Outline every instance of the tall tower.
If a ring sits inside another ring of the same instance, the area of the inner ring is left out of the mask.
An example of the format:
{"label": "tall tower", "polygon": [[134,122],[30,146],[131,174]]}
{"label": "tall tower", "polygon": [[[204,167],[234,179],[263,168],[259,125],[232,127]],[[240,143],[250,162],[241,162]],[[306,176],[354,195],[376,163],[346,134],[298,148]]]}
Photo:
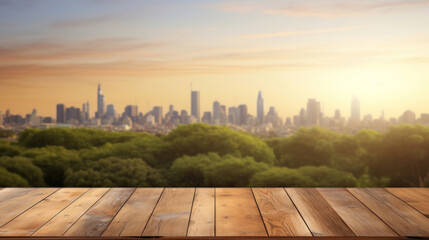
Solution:
{"label": "tall tower", "polygon": [[104,95],[102,93],[101,86],[102,85],[98,84],[97,97],[97,117],[100,118],[104,115],[104,106],[105,108]]}
{"label": "tall tower", "polygon": [[257,120],[258,124],[264,124],[264,100],[262,96],[262,92],[260,90],[259,92],[257,102]]}
{"label": "tall tower", "polygon": [[352,100],[351,107],[351,113],[350,120],[354,122],[360,122],[361,118],[360,109],[360,102],[359,100],[355,95]]}
{"label": "tall tower", "polygon": [[200,120],[200,92],[198,91],[191,91],[191,115],[195,117],[197,120],[198,123]]}
{"label": "tall tower", "polygon": [[221,107],[219,102],[218,101],[214,101],[216,102],[213,102],[213,122],[214,124],[218,124],[220,123],[221,113]]}
{"label": "tall tower", "polygon": [[63,104],[57,104],[56,109],[56,116],[57,114],[56,121],[58,123],[65,123],[65,105]]}
{"label": "tall tower", "polygon": [[316,99],[309,99],[307,103],[307,115],[306,122],[307,126],[315,126],[319,125],[320,121],[320,114],[321,110],[320,106],[320,102],[316,101]]}

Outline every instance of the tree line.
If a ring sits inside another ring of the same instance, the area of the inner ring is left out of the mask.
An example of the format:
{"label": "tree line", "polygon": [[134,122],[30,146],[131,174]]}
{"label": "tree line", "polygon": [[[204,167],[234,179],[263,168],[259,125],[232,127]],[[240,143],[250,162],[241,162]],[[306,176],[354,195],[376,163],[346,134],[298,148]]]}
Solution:
{"label": "tree line", "polygon": [[294,135],[282,138],[261,138],[225,127],[201,124],[190,124],[179,126],[167,135],[153,135],[145,133],[127,132],[113,132],[89,129],[69,129],[53,128],[45,130],[27,129],[20,134],[17,142],[0,141],[0,186],[5,187],[21,186],[87,187],[165,187],[169,186],[202,187],[244,187],[248,186],[263,187],[375,187],[394,186],[398,187],[429,186],[429,128],[418,125],[405,125],[393,127],[387,132],[381,133],[370,130],[363,130],[354,135],[338,133],[321,128],[302,128]]}

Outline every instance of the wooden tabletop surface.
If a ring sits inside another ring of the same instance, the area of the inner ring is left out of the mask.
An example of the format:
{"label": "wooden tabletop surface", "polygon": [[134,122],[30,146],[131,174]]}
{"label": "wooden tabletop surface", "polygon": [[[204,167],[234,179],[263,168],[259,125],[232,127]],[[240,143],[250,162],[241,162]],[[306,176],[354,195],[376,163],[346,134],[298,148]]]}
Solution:
{"label": "wooden tabletop surface", "polygon": [[346,237],[429,237],[429,188],[269,188],[2,188],[0,192],[0,236],[36,237],[116,237],[120,236],[209,237],[317,237],[321,236]]}

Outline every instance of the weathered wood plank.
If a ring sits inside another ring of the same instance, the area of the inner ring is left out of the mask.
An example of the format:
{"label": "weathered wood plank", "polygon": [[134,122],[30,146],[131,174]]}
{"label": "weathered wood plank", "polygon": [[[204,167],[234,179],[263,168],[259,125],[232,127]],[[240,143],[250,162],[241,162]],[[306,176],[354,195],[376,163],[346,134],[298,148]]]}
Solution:
{"label": "weathered wood plank", "polygon": [[402,200],[410,205],[423,214],[429,217],[429,191],[426,190],[428,189],[416,188],[386,188],[386,191],[387,190]]}
{"label": "weathered wood plank", "polygon": [[36,205],[0,228],[0,236],[29,236],[58,213],[88,190],[87,188],[63,188],[46,198]]}
{"label": "weathered wood plank", "polygon": [[112,188],[94,205],[63,235],[66,236],[100,236],[120,209],[125,203],[129,198],[135,189],[133,188]]}
{"label": "weathered wood plank", "polygon": [[130,198],[115,217],[107,228],[103,233],[102,236],[140,236],[142,233],[161,195],[163,188],[138,188],[133,194]]}
{"label": "weathered wood plank", "polygon": [[303,218],[310,230],[314,236],[353,236],[355,235],[330,205],[320,194],[316,189],[300,188],[286,188],[287,192]]}
{"label": "weathered wood plank", "polygon": [[358,236],[398,236],[395,232],[375,215],[364,205],[350,193],[350,192],[343,188],[319,188],[318,190],[321,194],[328,202],[354,233]]}
{"label": "weathered wood plank", "polygon": [[312,236],[304,221],[283,188],[253,188],[253,192],[263,218],[269,236]]}
{"label": "weathered wood plank", "polygon": [[0,205],[8,200],[24,195],[33,190],[35,189],[33,188],[8,188],[0,190]]}
{"label": "weathered wood plank", "polygon": [[6,194],[3,199],[0,205],[0,227],[10,221],[48,196],[58,190],[58,188],[28,188],[23,190],[15,188],[9,189],[4,189],[3,194]]}
{"label": "weathered wood plank", "polygon": [[429,236],[429,219],[410,206],[399,199],[384,189],[377,188],[367,189],[347,188],[351,193],[363,203],[373,212],[377,215],[397,233],[402,236]]}
{"label": "weathered wood plank", "polygon": [[52,219],[35,232],[32,236],[62,236],[81,216],[103,196],[110,188],[92,188],[71,204]]}
{"label": "weathered wood plank", "polygon": [[192,203],[193,201],[195,189],[193,188],[166,188],[163,193],[142,235],[145,236],[186,236]]}
{"label": "weathered wood plank", "polygon": [[188,230],[188,236],[214,236],[214,221],[215,215],[214,217],[215,211],[215,188],[197,188],[195,193],[195,197],[192,209],[191,214]]}
{"label": "weathered wood plank", "polygon": [[216,188],[216,236],[267,236],[267,233],[252,192],[250,188]]}

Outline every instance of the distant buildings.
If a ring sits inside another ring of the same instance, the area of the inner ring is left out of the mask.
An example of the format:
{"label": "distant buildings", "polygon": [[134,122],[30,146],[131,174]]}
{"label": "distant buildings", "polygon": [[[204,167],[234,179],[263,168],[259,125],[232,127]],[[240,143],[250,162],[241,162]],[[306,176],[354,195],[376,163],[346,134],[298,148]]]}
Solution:
{"label": "distant buildings", "polygon": [[309,126],[318,126],[320,122],[321,116],[320,118],[321,113],[320,102],[316,101],[316,99],[309,99],[307,103],[306,121],[306,125]]}
{"label": "distant buildings", "polygon": [[191,114],[197,121],[198,123],[200,120],[200,92],[198,91],[192,91],[191,94]]}
{"label": "distant buildings", "polygon": [[97,95],[97,111],[96,116],[97,118],[101,118],[104,114],[105,102],[104,95],[102,93],[101,86],[102,85],[98,84]]}
{"label": "distant buildings", "polygon": [[137,121],[138,115],[138,106],[136,105],[128,105],[125,107],[124,114],[122,115],[130,117],[132,121]]}
{"label": "distant buildings", "polygon": [[416,117],[415,113],[410,110],[406,110],[399,118],[399,124],[415,124],[416,122]]}
{"label": "distant buildings", "polygon": [[358,98],[355,95],[352,100],[351,107],[351,112],[350,121],[353,123],[358,124],[361,120],[360,106],[360,102]]}
{"label": "distant buildings", "polygon": [[57,104],[56,109],[56,122],[59,123],[65,123],[66,119],[65,110],[65,105],[63,104]]}
{"label": "distant buildings", "polygon": [[259,125],[264,124],[264,100],[262,96],[262,92],[260,90],[258,94],[257,105],[257,122]]}

